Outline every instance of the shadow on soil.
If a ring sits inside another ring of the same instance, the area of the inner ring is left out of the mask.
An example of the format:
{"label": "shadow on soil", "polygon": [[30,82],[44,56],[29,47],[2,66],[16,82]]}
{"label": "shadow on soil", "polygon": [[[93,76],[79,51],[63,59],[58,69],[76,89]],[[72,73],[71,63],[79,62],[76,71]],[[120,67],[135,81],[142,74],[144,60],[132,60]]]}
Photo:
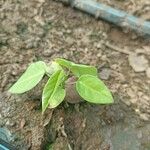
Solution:
{"label": "shadow on soil", "polygon": [[53,115],[51,122],[47,127],[45,134],[48,138],[47,142],[53,149],[64,150],[105,150],[150,150],[150,125],[148,122],[142,121],[136,113],[128,106],[121,102],[121,101],[118,97],[118,102],[117,102],[111,106],[106,106],[92,105],[87,103],[65,106],[54,110]]}

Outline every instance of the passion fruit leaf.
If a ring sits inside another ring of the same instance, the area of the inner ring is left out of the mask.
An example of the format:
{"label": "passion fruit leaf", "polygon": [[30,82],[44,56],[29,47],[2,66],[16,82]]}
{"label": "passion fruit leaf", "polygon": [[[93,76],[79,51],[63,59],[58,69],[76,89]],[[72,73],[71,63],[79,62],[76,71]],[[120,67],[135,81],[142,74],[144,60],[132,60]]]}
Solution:
{"label": "passion fruit leaf", "polygon": [[86,74],[90,75],[97,76],[97,69],[96,68],[92,66],[82,65],[77,64],[73,64],[71,68],[71,70],[76,77],[79,77]]}
{"label": "passion fruit leaf", "polygon": [[65,89],[63,89],[60,85],[56,90],[52,98],[51,99],[50,103],[49,101],[49,106],[47,107],[51,108],[55,108],[56,107],[64,100],[66,93]]}
{"label": "passion fruit leaf", "polygon": [[47,67],[45,63],[42,61],[37,61],[39,62],[32,63],[22,75],[18,80],[9,90],[9,92],[14,93],[19,93],[17,94],[23,93],[31,89],[37,85],[43,77],[46,72],[46,67]]}
{"label": "passion fruit leaf", "polygon": [[[62,101],[65,94],[64,90],[61,87],[60,89],[60,85],[64,82],[65,74],[63,70],[59,70],[57,71],[53,74],[51,76],[45,86],[43,90],[42,97],[42,111],[43,113],[50,104],[50,107],[53,108],[60,104],[61,100]],[[62,96],[62,98],[59,97]]]}
{"label": "passion fruit leaf", "polygon": [[63,59],[56,59],[56,62],[65,67],[69,69],[76,77],[80,77],[81,75],[88,74],[90,75],[97,76],[97,69],[95,67],[86,65],[76,64],[70,61]]}
{"label": "passion fruit leaf", "polygon": [[69,69],[72,67],[73,63],[73,62],[63,59],[59,58],[58,57],[55,61],[62,66],[63,66]]}
{"label": "passion fruit leaf", "polygon": [[76,85],[76,89],[81,97],[87,101],[92,103],[101,104],[106,104],[113,103],[113,98],[110,91],[109,90],[103,82],[98,78],[94,76],[90,75],[83,75],[77,80]]}
{"label": "passion fruit leaf", "polygon": [[62,69],[62,68],[57,62],[53,61],[49,64],[51,65],[47,67],[47,70],[46,70],[49,76],[53,74],[55,72]]}

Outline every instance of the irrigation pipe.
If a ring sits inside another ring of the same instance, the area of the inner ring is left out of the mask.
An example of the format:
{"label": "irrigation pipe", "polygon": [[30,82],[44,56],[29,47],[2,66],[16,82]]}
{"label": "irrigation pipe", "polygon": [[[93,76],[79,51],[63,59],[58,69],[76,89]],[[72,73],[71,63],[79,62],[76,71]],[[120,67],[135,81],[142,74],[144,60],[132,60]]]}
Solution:
{"label": "irrigation pipe", "polygon": [[134,30],[139,33],[146,36],[150,37],[150,22],[148,21],[146,21],[141,18],[136,17],[125,12],[120,10],[115,9],[111,7],[95,1],[93,0],[56,0],[59,1],[64,2],[69,4],[73,7],[88,13],[96,17],[97,18],[101,18],[105,20],[123,28],[131,29]]}

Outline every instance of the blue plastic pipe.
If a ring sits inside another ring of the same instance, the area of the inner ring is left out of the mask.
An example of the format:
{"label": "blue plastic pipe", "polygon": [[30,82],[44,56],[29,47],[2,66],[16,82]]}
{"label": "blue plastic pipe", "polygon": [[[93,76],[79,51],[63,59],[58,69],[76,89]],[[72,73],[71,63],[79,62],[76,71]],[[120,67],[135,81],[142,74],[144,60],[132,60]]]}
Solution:
{"label": "blue plastic pipe", "polygon": [[150,22],[148,21],[144,21],[144,20],[129,14],[123,11],[119,10],[113,8],[108,6],[101,3],[99,3],[93,0],[62,0],[60,1],[65,1],[70,3],[71,6],[95,16],[97,18],[101,18],[107,21],[122,27],[126,27],[126,28],[134,30],[142,34],[150,36]]}

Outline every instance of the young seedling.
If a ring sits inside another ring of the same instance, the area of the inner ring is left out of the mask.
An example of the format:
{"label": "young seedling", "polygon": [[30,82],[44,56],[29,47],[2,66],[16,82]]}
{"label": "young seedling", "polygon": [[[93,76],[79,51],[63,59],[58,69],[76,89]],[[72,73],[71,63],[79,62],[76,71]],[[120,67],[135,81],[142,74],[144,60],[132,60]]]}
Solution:
{"label": "young seedling", "polygon": [[44,87],[42,95],[42,112],[43,112],[48,108],[54,108],[58,106],[64,99],[66,95],[65,84],[67,79],[72,75],[74,75],[77,79],[75,82],[75,86],[77,91],[81,98],[85,100],[86,101],[97,104],[108,104],[113,103],[113,98],[109,90],[103,82],[98,78],[97,69],[94,67],[85,65],[77,64],[67,60],[59,58],[52,62],[51,62],[50,66],[46,65],[43,61],[39,61],[31,64],[23,74],[18,80],[9,90],[11,93],[15,93],[20,94],[30,90],[38,84],[42,79],[44,75],[47,75],[49,78],[45,86]]}

